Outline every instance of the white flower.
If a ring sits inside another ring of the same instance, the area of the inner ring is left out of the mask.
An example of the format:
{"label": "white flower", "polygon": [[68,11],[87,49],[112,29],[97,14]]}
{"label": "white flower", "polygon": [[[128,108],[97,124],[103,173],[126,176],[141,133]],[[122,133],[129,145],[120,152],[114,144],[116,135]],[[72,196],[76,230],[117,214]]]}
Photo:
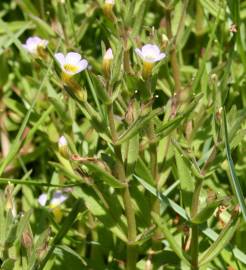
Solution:
{"label": "white flower", "polygon": [[64,158],[68,159],[69,157],[69,150],[67,141],[65,137],[63,136],[62,135],[59,139],[58,144],[58,148],[59,152]]}
{"label": "white flower", "polygon": [[29,37],[26,41],[26,42],[23,46],[28,52],[34,55],[39,55],[39,49],[45,49],[47,47],[48,43],[48,41],[40,38],[38,37]]}
{"label": "white flower", "polygon": [[65,57],[65,55],[61,53],[57,53],[55,54],[55,58],[60,65],[63,72],[68,75],[71,76],[72,76],[86,69],[88,65],[88,64],[87,60],[83,59],[81,59],[81,55],[78,53],[73,52],[69,52]]}
{"label": "white flower", "polygon": [[108,78],[110,77],[111,68],[111,64],[113,59],[113,53],[111,48],[109,48],[106,52],[103,58],[102,69],[103,67],[103,72],[105,77]]}
{"label": "white flower", "polygon": [[[57,191],[56,190],[52,197],[49,203],[49,207],[52,208],[56,207],[60,205],[65,201],[68,199],[68,195],[67,195],[63,192],[60,190]],[[43,193],[39,196],[38,201],[41,206],[45,206],[47,203],[48,199],[48,195],[47,193]]]}
{"label": "white flower", "polygon": [[48,195],[45,193],[43,193],[39,196],[38,201],[41,206],[45,206],[48,199]]}
{"label": "white flower", "polygon": [[62,135],[59,139],[58,144],[59,147],[62,147],[67,146],[67,141],[65,137],[63,136]]}
{"label": "white flower", "polygon": [[65,194],[61,191],[56,191],[53,195],[52,200],[51,198],[50,204],[51,208],[58,206],[68,199],[68,195]]}
{"label": "white flower", "polygon": [[115,5],[113,4],[115,4],[115,0],[105,0],[105,4]]}
{"label": "white flower", "polygon": [[159,47],[155,45],[149,44],[142,46],[141,50],[138,48],[135,49],[135,51],[140,57],[144,62],[150,63],[154,63],[159,61],[163,59],[166,55],[165,53],[161,53]]}
{"label": "white flower", "polygon": [[109,48],[106,52],[103,58],[103,59],[107,61],[108,60],[113,60],[113,53],[111,48]]}

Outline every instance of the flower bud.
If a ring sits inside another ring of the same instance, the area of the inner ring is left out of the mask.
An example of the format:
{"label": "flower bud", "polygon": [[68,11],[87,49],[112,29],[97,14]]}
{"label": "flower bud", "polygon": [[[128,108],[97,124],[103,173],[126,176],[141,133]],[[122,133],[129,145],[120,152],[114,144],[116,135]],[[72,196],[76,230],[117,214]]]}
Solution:
{"label": "flower bud", "polygon": [[25,230],[22,235],[22,239],[21,240],[22,244],[26,249],[30,249],[32,247],[33,243],[33,238],[31,234],[28,230]]}
{"label": "flower bud", "polygon": [[65,73],[62,73],[62,79],[65,87],[68,87],[67,92],[73,97],[75,96],[79,101],[83,102],[87,100],[87,94],[86,90],[85,90],[69,75]]}
{"label": "flower bud", "polygon": [[6,201],[6,211],[12,210],[11,211],[11,212],[14,218],[17,214],[16,211],[13,195],[14,185],[10,183],[6,186],[4,193],[5,193]]}
{"label": "flower bud", "polygon": [[164,34],[163,33],[161,38],[162,40],[162,46],[165,50],[167,48],[169,41],[168,37]]}
{"label": "flower bud", "polygon": [[213,73],[211,76],[211,78],[212,82],[217,83],[218,79],[218,78],[217,74]]}
{"label": "flower bud", "polygon": [[58,144],[59,152],[64,158],[68,159],[69,155],[69,151],[66,138],[63,136],[62,135],[59,139]]}
{"label": "flower bud", "polygon": [[109,79],[108,78],[110,77],[111,67],[112,62],[113,58],[113,53],[111,48],[109,48],[106,52],[103,58],[103,62],[102,65],[103,71],[105,78]]}
{"label": "flower bud", "polygon": [[134,106],[133,101],[131,101],[128,106],[127,111],[125,115],[125,119],[128,124],[130,124],[134,122],[135,118],[135,110]]}
{"label": "flower bud", "polygon": [[114,18],[113,9],[115,2],[114,0],[105,0],[105,2],[103,6],[103,11],[106,17],[107,17],[111,20],[115,19]]}
{"label": "flower bud", "polygon": [[223,109],[221,106],[217,112],[216,111],[215,117],[216,115],[216,120],[219,122],[221,122],[222,118]]}

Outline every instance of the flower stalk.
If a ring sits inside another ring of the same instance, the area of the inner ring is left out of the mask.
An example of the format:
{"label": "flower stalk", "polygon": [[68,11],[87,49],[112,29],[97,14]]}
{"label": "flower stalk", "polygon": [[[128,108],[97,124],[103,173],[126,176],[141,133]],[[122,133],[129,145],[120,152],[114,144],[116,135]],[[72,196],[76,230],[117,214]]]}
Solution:
{"label": "flower stalk", "polygon": [[[149,140],[150,161],[150,165],[152,177],[155,182],[156,186],[156,189],[159,190],[158,179],[159,181],[158,170],[157,147],[155,130],[153,118],[151,119],[148,124],[147,127],[147,136]],[[160,242],[159,241],[161,237],[161,233],[159,229],[156,229],[155,233],[152,239],[153,243],[153,248],[154,250],[158,250],[160,246]],[[160,213],[160,202],[158,198],[154,200],[152,207],[152,211],[157,214],[159,215]],[[149,97],[152,98],[151,83],[151,75],[147,80],[147,85]]]}
{"label": "flower stalk", "polygon": [[[179,65],[177,59],[176,52],[177,54],[176,47],[176,42],[174,38],[174,42],[173,42],[170,54],[171,67],[172,67],[174,81],[175,83],[175,91],[178,95],[180,93],[181,89],[180,72]],[[169,40],[172,40],[173,38],[172,30],[171,17],[171,11],[172,10],[168,9],[166,11],[166,19],[167,35]]]}
{"label": "flower stalk", "polygon": [[[191,227],[191,270],[197,270],[199,269],[198,265],[199,245],[199,230],[198,225],[193,223]],[[199,199],[200,193],[202,186],[202,182],[201,180],[197,180],[192,200],[191,217],[195,216],[197,214],[199,205]]]}
{"label": "flower stalk", "polygon": [[[123,192],[123,200],[128,227],[128,232],[127,255],[127,265],[126,270],[136,270],[137,252],[137,248],[135,244],[136,237],[137,235],[135,215],[131,199],[128,183],[127,184],[125,169],[121,152],[121,146],[114,144],[118,141],[118,136],[115,124],[114,117],[114,111],[113,104],[109,104],[107,108],[108,110],[108,118],[111,135],[115,154],[116,162],[116,173],[120,181],[126,184],[126,186]],[[112,88],[108,85],[108,91],[111,96],[112,94]]]}
{"label": "flower stalk", "polygon": [[[142,78],[146,81],[148,97],[151,100],[153,96],[151,84],[151,78],[154,65],[156,62],[160,61],[166,57],[166,54],[161,52],[159,46],[151,44],[146,44],[140,49],[137,48],[135,51],[138,56],[143,60],[143,65]],[[154,123],[153,119],[148,122],[147,128],[147,136],[149,140],[150,161],[151,173],[156,185],[157,190],[159,189],[158,180],[158,169],[157,152],[157,148],[155,130]],[[160,231],[157,229],[153,238],[153,248],[158,249],[160,245],[159,240],[161,236]],[[159,215],[160,213],[160,204],[159,199],[155,199],[155,200],[152,206],[152,210]]]}

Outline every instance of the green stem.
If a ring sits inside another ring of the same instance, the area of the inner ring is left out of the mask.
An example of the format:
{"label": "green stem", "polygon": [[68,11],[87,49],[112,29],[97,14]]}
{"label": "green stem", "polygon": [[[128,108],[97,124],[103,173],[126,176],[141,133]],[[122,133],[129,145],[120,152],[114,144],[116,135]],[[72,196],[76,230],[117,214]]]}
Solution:
{"label": "green stem", "polygon": [[78,47],[78,43],[77,36],[74,24],[72,11],[71,4],[70,0],[68,0],[66,1],[67,5],[67,9],[69,17],[71,27],[73,34],[74,40],[77,47]]}
{"label": "green stem", "polygon": [[124,34],[123,41],[124,46],[123,47],[124,51],[123,58],[124,65],[124,69],[126,73],[130,73],[130,60],[128,46],[128,38],[127,29],[125,29],[123,30]]}
{"label": "green stem", "polygon": [[[176,54],[176,43],[174,38],[174,41],[172,45],[171,54],[171,66],[172,68],[175,85],[175,91],[177,94],[181,91],[180,72]],[[171,20],[171,11],[172,10],[168,9],[166,11],[166,19],[167,27],[166,25],[167,31],[167,35],[169,40],[172,40],[173,38]]]}
{"label": "green stem", "polygon": [[[148,124],[147,127],[147,136],[149,140],[150,161],[151,174],[153,179],[154,180],[156,185],[156,189],[159,190],[159,182],[158,169],[157,148],[157,144],[156,142],[157,140],[155,132],[154,121],[155,120],[151,119]],[[161,238],[161,233],[159,229],[157,228],[154,235],[152,239],[153,243],[153,249],[158,250],[160,247],[160,243],[159,239]],[[158,215],[160,215],[160,202],[158,198],[156,198],[153,203],[152,207],[152,211]],[[147,90],[150,99],[152,98],[153,94],[152,95],[151,82],[151,76],[147,79],[146,84],[148,89]]]}
{"label": "green stem", "polygon": [[199,269],[198,264],[198,253],[199,247],[198,240],[199,234],[198,225],[196,224],[192,224],[192,231],[191,248],[191,270],[197,270]]}
{"label": "green stem", "polygon": [[120,181],[126,183],[126,187],[123,192],[123,201],[127,220],[128,228],[128,233],[127,256],[127,270],[136,270],[137,253],[137,249],[134,243],[136,239],[136,233],[137,235],[136,226],[135,215],[134,210],[132,205],[130,192],[127,183],[125,175],[125,170],[121,152],[121,145],[115,145],[118,138],[118,136],[115,125],[114,118],[113,103],[108,106],[108,117],[111,134],[112,140],[114,145],[114,149],[116,161],[116,172],[118,177]]}
{"label": "green stem", "polygon": [[[192,233],[191,240],[191,270],[197,270],[199,269],[198,265],[199,245],[199,229],[197,224],[192,224],[192,228],[191,229]],[[197,180],[193,196],[192,201],[191,218],[192,217],[198,212],[199,204],[199,197],[202,186],[202,182],[201,180]]]}
{"label": "green stem", "polygon": [[44,0],[39,0],[40,11],[40,15],[43,20],[45,20],[45,13]]}
{"label": "green stem", "polygon": [[196,1],[196,22],[195,20],[196,35],[198,36],[202,35],[204,30],[203,31],[204,26],[203,28],[204,14],[203,9],[201,4],[200,1]]}

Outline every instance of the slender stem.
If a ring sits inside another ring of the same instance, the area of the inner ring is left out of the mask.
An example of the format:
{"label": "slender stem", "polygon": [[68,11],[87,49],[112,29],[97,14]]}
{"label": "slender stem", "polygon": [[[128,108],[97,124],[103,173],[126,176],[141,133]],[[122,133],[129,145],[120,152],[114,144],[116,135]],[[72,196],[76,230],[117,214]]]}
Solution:
{"label": "slender stem", "polygon": [[196,33],[199,37],[202,33],[203,35],[203,26],[204,14],[202,6],[200,2],[201,1],[196,1],[196,22],[195,20],[196,26],[195,24],[196,31]]}
{"label": "slender stem", "polygon": [[[154,121],[155,120],[151,119],[148,124],[146,133],[149,140],[150,161],[150,165],[152,177],[155,182],[157,191],[159,188],[158,182],[159,182],[158,170],[157,149],[157,145],[156,141],[157,141],[155,132]],[[161,233],[159,229],[157,228],[154,235],[152,239],[153,243],[153,249],[158,250],[160,246],[160,244],[159,240],[161,237]],[[160,215],[160,202],[158,198],[156,198],[153,203],[152,208],[153,212],[154,212],[159,215]],[[150,99],[152,98],[153,94],[152,95],[151,82],[151,76],[147,78],[146,84],[148,89],[147,90]]]}
{"label": "slender stem", "polygon": [[[199,246],[199,229],[197,224],[192,224],[192,228],[191,229],[192,233],[191,242],[191,270],[197,270],[199,269],[198,264]],[[199,197],[202,186],[202,182],[201,180],[197,180],[193,196],[192,201],[191,218],[192,217],[197,213],[199,205]]]}
{"label": "slender stem", "polygon": [[69,17],[71,27],[73,34],[74,40],[77,47],[78,47],[78,43],[77,36],[75,29],[75,25],[74,24],[72,11],[71,4],[70,0],[66,1],[67,5],[67,9]]}
{"label": "slender stem", "polygon": [[[180,72],[176,54],[176,43],[174,38],[171,51],[171,66],[172,68],[175,85],[175,92],[178,93],[181,91]],[[172,30],[171,17],[171,11],[172,10],[168,9],[166,11],[166,19],[167,35],[169,40],[172,40],[173,38]]]}
{"label": "slender stem", "polygon": [[41,17],[44,21],[45,19],[45,13],[44,0],[39,0],[40,12]]}
{"label": "slender stem", "polygon": [[[150,147],[149,145],[150,155],[150,161],[151,173],[156,185],[156,189],[158,190],[159,188],[158,181],[159,183],[158,171],[157,152],[156,136],[155,133],[154,128],[154,124],[153,120],[150,120],[147,130],[147,135],[150,141]],[[160,243],[159,239],[161,238],[161,233],[159,229],[157,228],[154,235],[152,239],[153,241],[153,249],[158,250],[160,247]],[[154,200],[152,207],[153,212],[154,212],[159,215],[160,215],[160,202],[158,198]]]}
{"label": "slender stem", "polygon": [[199,251],[198,239],[199,235],[198,226],[197,224],[192,224],[192,230],[191,247],[191,270],[197,270],[199,269],[198,264],[198,249]]}
{"label": "slender stem", "polygon": [[127,29],[123,29],[123,46],[124,44],[123,48],[124,50],[123,59],[124,65],[124,69],[126,73],[130,73],[130,60],[128,46],[128,36]]}
{"label": "slender stem", "polygon": [[[116,172],[120,181],[125,182],[126,186],[123,192],[123,201],[127,220],[128,228],[128,233],[127,256],[127,270],[136,270],[137,253],[137,249],[134,243],[136,239],[136,233],[137,235],[136,226],[135,215],[134,210],[132,205],[130,192],[127,183],[125,175],[125,170],[121,152],[121,145],[115,145],[116,140],[117,142],[118,136],[117,131],[115,125],[114,118],[113,103],[108,106],[108,117],[111,134],[112,140],[114,144],[114,149],[116,160]],[[111,90],[108,91],[111,92]]]}

